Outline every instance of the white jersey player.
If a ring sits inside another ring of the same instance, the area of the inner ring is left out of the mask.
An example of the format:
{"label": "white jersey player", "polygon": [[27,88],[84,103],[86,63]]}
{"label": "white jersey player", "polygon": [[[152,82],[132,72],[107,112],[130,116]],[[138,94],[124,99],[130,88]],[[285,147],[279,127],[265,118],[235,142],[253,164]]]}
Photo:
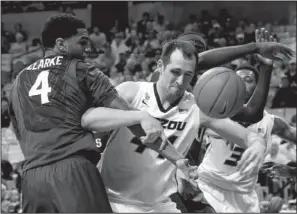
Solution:
{"label": "white jersey player", "polygon": [[[221,137],[213,131],[207,130],[206,133],[206,140],[209,144],[203,160],[199,167],[198,172],[199,177],[198,181],[199,187],[202,191],[206,200],[217,212],[225,213],[240,212],[260,212],[259,202],[255,187],[258,177],[257,173],[251,176],[244,175],[237,170],[237,165],[244,151],[244,149]],[[272,132],[287,140],[296,142],[296,130],[281,118],[270,114],[264,110],[263,119],[259,122],[248,126],[248,129],[257,133],[264,137],[267,142],[266,156],[269,151],[271,146],[271,140]],[[252,94],[257,83],[255,71],[247,69],[237,70],[237,73],[243,80],[245,82],[248,94]]]}
{"label": "white jersey player", "polygon": [[[122,98],[126,100],[133,108],[148,112],[152,116],[160,120],[164,128],[164,133],[166,137],[177,150],[181,154],[186,155],[192,143],[201,139],[198,133],[204,133],[200,128],[209,128],[214,130],[222,136],[230,140],[236,141],[242,147],[247,148],[246,153],[249,158],[243,162],[243,166],[248,162],[247,168],[258,170],[258,164],[263,158],[264,152],[266,148],[266,144],[262,137],[248,130],[229,119],[218,120],[210,118],[202,114],[195,103],[194,96],[186,91],[193,76],[196,70],[196,61],[195,50],[191,43],[183,41],[178,41],[174,40],[169,42],[164,45],[161,58],[158,62],[158,69],[162,72],[158,83],[128,82],[118,85],[117,89]],[[131,213],[140,212],[181,212],[176,208],[176,204],[170,200],[170,195],[177,192],[177,184],[175,178],[176,168],[172,163],[165,159],[155,152],[142,145],[141,141],[133,135],[129,128],[121,128],[112,133],[110,137],[109,142],[104,153],[99,166],[113,211],[116,212],[127,212]],[[93,130],[97,129],[94,121],[99,121],[103,117],[100,113],[100,107],[98,112],[95,109],[88,112],[89,116],[84,117],[85,125]],[[251,157],[255,161],[250,161]],[[250,172],[254,170],[247,170]]]}

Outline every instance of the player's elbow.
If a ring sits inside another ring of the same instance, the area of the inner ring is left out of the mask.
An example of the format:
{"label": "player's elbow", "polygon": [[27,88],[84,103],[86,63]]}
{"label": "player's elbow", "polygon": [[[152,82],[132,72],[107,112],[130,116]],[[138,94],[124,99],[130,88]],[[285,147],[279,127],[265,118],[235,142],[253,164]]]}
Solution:
{"label": "player's elbow", "polygon": [[90,109],[86,111],[81,118],[81,126],[85,129],[92,130],[92,125],[93,121],[92,118],[91,109]]}

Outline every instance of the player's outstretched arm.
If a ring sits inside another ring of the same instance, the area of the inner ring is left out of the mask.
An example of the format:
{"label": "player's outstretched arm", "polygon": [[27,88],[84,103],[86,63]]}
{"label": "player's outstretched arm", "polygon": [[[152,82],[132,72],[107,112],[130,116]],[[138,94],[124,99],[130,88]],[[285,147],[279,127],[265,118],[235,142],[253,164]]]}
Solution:
{"label": "player's outstretched arm", "polygon": [[210,118],[205,115],[201,114],[202,125],[214,131],[222,137],[236,144],[245,149],[246,149],[238,165],[238,167],[241,172],[253,174],[256,172],[258,172],[261,166],[264,155],[266,148],[266,143],[264,139],[259,135],[255,133],[250,131],[237,123],[236,123],[229,119],[214,119]]}
{"label": "player's outstretched arm", "polygon": [[[267,58],[265,58],[259,54],[254,54],[253,56],[260,65],[259,71],[260,70],[258,82],[256,87],[252,96],[248,102],[233,118],[236,121],[240,121],[252,123],[257,123],[262,119],[265,106],[269,90],[269,86],[273,67],[273,61]],[[269,38],[269,35],[267,31],[259,33],[257,30],[255,33],[256,43],[267,42],[271,42],[275,41],[272,35]]]}
{"label": "player's outstretched arm", "polygon": [[[164,140],[159,137],[163,134],[158,130],[164,131],[159,121],[148,115],[148,113],[139,111],[133,108],[130,104],[135,97],[139,89],[139,83],[135,82],[126,82],[121,84],[117,88],[118,94],[119,92],[119,97],[114,99],[110,102],[108,106],[104,107],[91,108],[83,115],[81,123],[83,127],[89,130],[102,132],[112,130],[123,127],[128,127],[134,135],[142,139],[142,141],[147,142],[146,146],[154,150],[176,165],[176,162],[179,160],[184,159],[183,155],[178,152],[170,143],[166,143],[166,148],[160,148]],[[148,138],[149,133],[153,133],[152,136],[149,136],[149,139],[143,139],[144,136]]]}
{"label": "player's outstretched arm", "polygon": [[240,121],[252,123],[256,123],[260,121],[263,117],[263,113],[267,99],[273,66],[273,64],[272,60],[265,58],[258,54],[257,53],[254,57],[256,58],[258,62],[260,62],[260,69],[258,82],[253,94],[249,100],[233,118],[236,121]]}
{"label": "player's outstretched arm", "polygon": [[275,116],[274,120],[274,124],[272,130],[272,134],[273,134],[277,135],[285,140],[289,141],[296,144],[297,143],[296,134],[296,128],[289,125],[284,119],[277,116]]}
{"label": "player's outstretched arm", "polygon": [[[220,48],[218,48],[199,53],[199,69],[208,69],[227,63],[231,61],[249,54],[253,54],[258,53],[270,59],[275,59],[276,57],[275,53],[279,53],[288,58],[292,58],[294,52],[290,49],[284,45],[279,43],[274,42],[254,43],[255,42],[247,44]],[[263,27],[260,32],[255,33],[260,36],[265,33],[265,29]]]}

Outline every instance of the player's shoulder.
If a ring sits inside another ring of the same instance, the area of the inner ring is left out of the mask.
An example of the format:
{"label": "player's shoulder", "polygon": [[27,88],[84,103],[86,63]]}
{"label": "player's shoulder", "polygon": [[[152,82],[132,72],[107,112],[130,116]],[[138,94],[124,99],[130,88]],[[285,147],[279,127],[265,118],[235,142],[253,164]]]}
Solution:
{"label": "player's shoulder", "polygon": [[271,114],[266,110],[264,110],[263,113],[263,119],[261,120],[274,120],[275,116],[272,114]]}
{"label": "player's shoulder", "polygon": [[[82,60],[72,59],[72,61],[76,62],[76,68],[78,71],[82,71],[86,73],[86,72],[90,72],[91,71],[96,70],[96,67],[92,64],[86,61]],[[100,70],[98,69],[97,69],[98,71]]]}

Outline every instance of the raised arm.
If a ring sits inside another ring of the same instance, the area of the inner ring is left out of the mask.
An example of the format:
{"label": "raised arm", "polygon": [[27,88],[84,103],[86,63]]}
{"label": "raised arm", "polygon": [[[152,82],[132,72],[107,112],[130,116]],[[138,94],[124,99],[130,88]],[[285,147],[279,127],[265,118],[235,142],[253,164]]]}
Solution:
{"label": "raised arm", "polygon": [[[255,43],[251,43],[242,45],[218,48],[199,53],[199,69],[209,69],[229,62],[233,60],[249,54],[253,54],[258,53],[270,59],[275,59],[276,57],[275,53],[279,53],[283,55],[288,58],[293,57],[293,51],[284,45],[279,43],[273,42],[265,42],[261,43],[257,42]],[[264,28],[262,28],[260,33],[257,29],[256,33],[256,37],[264,37],[266,32]]]}
{"label": "raised arm", "polygon": [[255,57],[260,64],[260,69],[258,81],[257,85],[252,95],[247,104],[246,103],[237,114],[232,118],[236,121],[240,121],[252,123],[256,123],[260,121],[263,117],[263,113],[265,106],[269,90],[269,88],[271,77],[273,65],[272,60],[263,57],[257,54],[256,53]]}
{"label": "raised arm", "polygon": [[296,144],[297,139],[296,138],[296,128],[289,125],[284,119],[277,116],[275,116],[274,121],[274,125],[272,130],[272,134],[273,134],[277,135],[285,140],[289,141]]}

